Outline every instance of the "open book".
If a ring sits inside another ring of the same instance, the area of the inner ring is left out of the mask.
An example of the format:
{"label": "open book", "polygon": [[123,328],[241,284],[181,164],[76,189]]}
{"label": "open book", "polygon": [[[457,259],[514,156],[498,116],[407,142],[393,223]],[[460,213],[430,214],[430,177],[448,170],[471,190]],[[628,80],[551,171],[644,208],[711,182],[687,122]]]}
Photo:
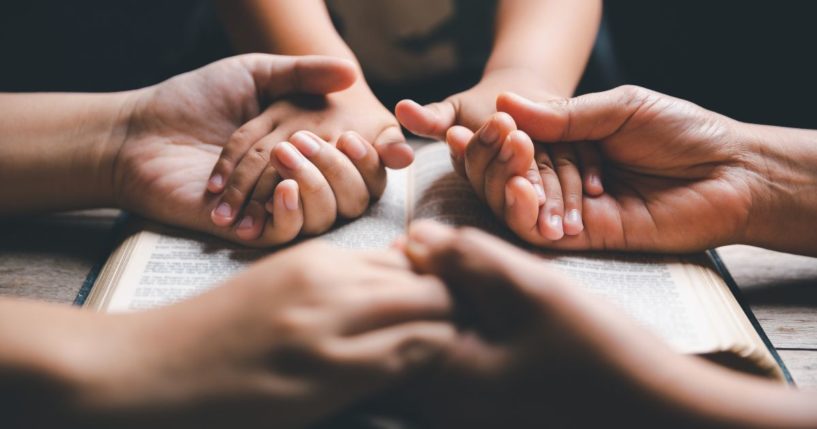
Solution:
{"label": "open book", "polygon": [[[566,254],[540,252],[544,263],[551,264],[578,280],[585,289],[602,296],[660,336],[680,352],[700,355],[734,368],[783,380],[785,371],[756,322],[741,306],[729,286],[716,272],[706,254],[674,256],[619,254]],[[114,251],[100,272],[84,305],[99,311],[129,311],[169,304],[202,292],[264,255],[264,251],[242,248],[217,240],[135,220],[130,226],[132,231]],[[432,218],[447,224],[475,226],[511,239],[510,233],[495,220],[489,210],[475,197],[468,184],[454,173],[450,163],[447,146],[441,143],[426,144],[417,151],[414,166],[400,171],[389,171],[389,182],[383,197],[361,218],[339,226],[320,237],[342,247],[357,249],[384,248],[405,232],[407,224],[413,219]]]}

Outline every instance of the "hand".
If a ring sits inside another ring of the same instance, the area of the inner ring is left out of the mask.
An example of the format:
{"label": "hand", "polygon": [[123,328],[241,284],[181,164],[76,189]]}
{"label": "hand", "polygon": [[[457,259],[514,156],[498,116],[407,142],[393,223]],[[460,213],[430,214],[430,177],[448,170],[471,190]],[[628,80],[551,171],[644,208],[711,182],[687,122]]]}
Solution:
{"label": "hand", "polygon": [[755,197],[757,177],[749,167],[750,150],[748,144],[752,139],[737,122],[684,101],[636,87],[621,87],[610,91],[583,96],[565,101],[535,103],[513,94],[501,95],[497,102],[499,110],[509,113],[520,128],[535,140],[545,142],[598,142],[605,169],[606,193],[595,198],[585,197],[582,201],[584,229],[581,233],[553,242],[531,233],[536,227],[539,214],[535,192],[527,181],[517,176],[507,183],[505,216],[512,229],[523,238],[535,244],[570,249],[619,249],[649,251],[689,252],[742,241],[749,225],[751,209],[760,202]]}
{"label": "hand", "polygon": [[[583,419],[599,419],[596,423],[626,410],[616,410],[617,400],[605,397],[616,393],[637,395],[635,382],[629,379],[633,374],[646,373],[663,364],[659,357],[670,362],[678,359],[666,346],[626,318],[581,291],[576,284],[548,267],[545,262],[489,235],[473,229],[455,230],[427,220],[411,225],[405,249],[416,271],[440,277],[452,291],[460,322],[460,334],[449,346],[444,365],[392,399],[396,402],[413,403],[412,410],[421,410],[416,417],[424,427],[541,427],[546,421],[555,427],[584,425]],[[591,408],[593,413],[571,414]]]}
{"label": "hand", "polygon": [[[239,128],[230,138],[212,172],[208,185],[208,191],[221,196],[218,205],[212,212],[212,222],[225,230],[237,225],[239,235],[246,239],[254,239],[263,232],[262,226],[274,209],[263,211],[264,201],[270,197],[278,181],[283,178],[295,180],[300,186],[304,212],[303,231],[309,234],[323,233],[333,225],[338,215],[346,219],[360,216],[374,199],[379,198],[386,185],[385,167],[402,168],[411,163],[413,154],[404,137],[395,118],[380,103],[361,81],[354,86],[342,92],[325,96],[293,97],[272,102],[262,113]],[[246,209],[244,216],[239,216],[239,210],[247,200],[260,202]],[[275,147],[282,141],[289,141],[296,146]],[[265,162],[271,149],[273,169]]]}
{"label": "hand", "polygon": [[398,251],[359,253],[344,251],[313,241],[273,255],[210,292],[186,302],[161,309],[118,316],[96,315],[85,338],[71,345],[75,379],[80,380],[70,399],[74,416],[81,423],[105,426],[230,427],[297,428],[310,426],[331,417],[363,399],[433,365],[455,333],[447,321],[450,303],[445,286],[433,277],[413,274],[405,257]]}
{"label": "hand", "polygon": [[453,292],[461,332],[448,346],[444,365],[393,393],[386,405],[400,410],[400,404],[412,404],[406,412],[422,427],[598,427],[616,424],[637,427],[805,427],[817,420],[809,395],[791,395],[792,390],[770,381],[728,370],[697,358],[680,355],[611,306],[584,292],[576,283],[552,270],[543,260],[475,229],[455,230],[426,220],[412,224],[404,249],[416,270],[440,277]]}
{"label": "hand", "polygon": [[[595,148],[589,145],[543,145],[531,143],[528,137],[520,133],[512,133],[517,128],[509,117],[495,114],[496,99],[499,94],[512,88],[537,101],[561,99],[544,85],[541,78],[519,69],[501,69],[489,73],[473,88],[444,100],[424,107],[408,100],[403,101],[396,106],[396,115],[403,125],[416,134],[447,141],[451,149],[452,162],[456,170],[471,183],[478,197],[484,200],[499,218],[504,218],[504,181],[499,187],[493,186],[499,176],[526,176],[533,186],[541,208],[539,227],[531,232],[546,240],[557,240],[566,235],[578,235],[583,228],[581,217],[583,192],[593,196],[603,193],[599,157]],[[502,154],[509,156],[518,152],[518,156],[508,165],[503,165],[509,158],[498,156]],[[526,158],[530,160],[526,166],[518,163]],[[469,144],[477,141],[483,144]]]}
{"label": "hand", "polygon": [[[299,197],[299,186],[294,180],[285,180],[277,188],[259,189],[246,209],[251,213],[261,211],[269,198],[273,216],[260,237],[250,237],[237,229],[220,228],[212,224],[209,214],[218,206],[219,196],[207,193],[208,176],[225,144],[241,125],[258,116],[264,100],[276,100],[290,93],[307,93],[322,94],[347,88],[355,79],[355,69],[348,61],[319,57],[285,57],[259,54],[239,56],[217,62],[201,69],[176,77],[158,85],[130,93],[123,109],[129,117],[127,130],[113,161],[113,178],[114,194],[120,207],[159,221],[205,232],[250,245],[267,246],[288,242],[300,232],[308,199]],[[253,158],[266,166],[269,153],[257,152]],[[259,220],[253,227],[259,230],[262,226]]]}

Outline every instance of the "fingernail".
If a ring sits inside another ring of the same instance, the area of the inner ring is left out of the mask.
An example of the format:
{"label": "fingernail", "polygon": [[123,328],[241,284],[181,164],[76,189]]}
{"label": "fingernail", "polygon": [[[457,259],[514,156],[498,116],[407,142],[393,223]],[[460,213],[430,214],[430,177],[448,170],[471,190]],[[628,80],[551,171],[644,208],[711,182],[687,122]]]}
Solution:
{"label": "fingernail", "polygon": [[507,139],[506,140],[499,152],[498,157],[499,161],[501,162],[505,162],[509,161],[512,157],[513,156],[513,152],[512,148]]}
{"label": "fingernail", "polygon": [[516,201],[515,196],[514,196],[510,186],[506,185],[505,190],[505,196],[506,204],[509,208],[510,207],[514,205]]}
{"label": "fingernail", "polygon": [[286,167],[293,170],[298,169],[305,160],[302,154],[291,144],[287,142],[281,142],[279,151],[276,151],[276,158]]}
{"label": "fingernail", "polygon": [[571,209],[567,214],[565,218],[565,222],[576,225],[581,225],[581,217],[579,211],[576,209]]}
{"label": "fingernail", "polygon": [[218,216],[226,218],[231,218],[232,216],[232,210],[229,204],[225,202],[220,203],[215,210],[215,214]]}
{"label": "fingernail", "polygon": [[363,143],[359,137],[353,135],[344,140],[344,151],[351,159],[356,160],[360,160],[365,156],[367,152],[366,148]]}
{"label": "fingernail", "polygon": [[221,174],[215,174],[209,179],[210,184],[220,190],[223,185],[223,178]]}
{"label": "fingernail", "polygon": [[550,216],[549,220],[549,224],[555,229],[559,231],[563,231],[563,224],[562,217],[554,214]]}
{"label": "fingernail", "polygon": [[482,130],[480,133],[480,140],[483,144],[487,145],[491,145],[497,142],[499,136],[499,132],[498,127],[494,120],[491,120]]}
{"label": "fingernail", "polygon": [[535,183],[534,186],[535,192],[537,197],[540,202],[544,202],[546,199],[546,195],[542,184],[540,183]]}
{"label": "fingernail", "polygon": [[286,192],[282,197],[283,203],[286,208],[291,211],[294,211],[298,209],[298,194],[295,192]]}
{"label": "fingernail", "polygon": [[423,220],[410,224],[408,236],[409,243],[414,242],[425,245],[428,244],[432,244],[446,239],[447,236],[452,233],[452,228],[434,221]]}
{"label": "fingernail", "polygon": [[298,149],[304,156],[311,157],[320,150],[320,143],[315,137],[308,133],[304,132],[298,132],[293,135],[291,139],[292,143],[296,144]]}
{"label": "fingernail", "polygon": [[249,229],[253,227],[254,222],[252,217],[250,216],[245,216],[239,224],[237,229]]}

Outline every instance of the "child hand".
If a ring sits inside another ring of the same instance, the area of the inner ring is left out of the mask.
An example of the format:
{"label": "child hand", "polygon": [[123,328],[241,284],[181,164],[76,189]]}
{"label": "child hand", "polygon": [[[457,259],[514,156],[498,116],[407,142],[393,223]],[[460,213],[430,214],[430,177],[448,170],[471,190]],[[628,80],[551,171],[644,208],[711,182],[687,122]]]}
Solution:
{"label": "child hand", "polygon": [[[253,192],[235,227],[235,235],[251,244],[267,245],[285,243],[294,239],[301,233],[313,235],[325,232],[334,224],[338,216],[345,218],[359,217],[367,208],[371,200],[381,197],[386,185],[385,169],[374,147],[354,132],[346,132],[338,139],[337,146],[330,144],[311,132],[301,131],[294,134],[289,142],[280,142],[274,145],[268,154],[269,163],[253,185]],[[218,206],[213,214],[213,222],[221,221]]]}
{"label": "child hand", "polygon": [[[539,77],[528,71],[514,68],[508,68],[488,72],[477,85],[463,92],[451,96],[441,102],[422,106],[410,100],[402,100],[395,108],[397,119],[410,131],[419,135],[440,140],[446,139],[446,134],[453,126],[460,126],[474,132],[485,124],[497,110],[495,106],[498,95],[503,92],[514,91],[536,101],[544,101],[562,98]],[[537,161],[542,161],[561,170],[576,170],[577,162],[581,162],[584,167],[581,172],[585,190],[590,195],[598,195],[603,192],[597,155],[583,147],[571,149],[566,146],[561,146],[548,152],[537,150]],[[555,196],[558,192],[558,186],[550,186],[547,192]],[[544,183],[546,187],[554,183],[555,178]],[[578,183],[570,188],[581,188],[582,184]],[[555,203],[552,209],[555,215],[558,211]],[[575,175],[566,173],[570,181]],[[557,228],[553,228],[553,237]],[[571,206],[569,210],[576,208]]]}
{"label": "child hand", "polygon": [[[413,155],[393,116],[369,93],[367,97],[355,89],[330,96],[282,100],[271,105],[260,115],[247,123],[234,133],[213,169],[208,184],[208,191],[222,195],[211,215],[212,222],[220,228],[236,227],[236,235],[251,241],[272,232],[276,238],[291,235],[292,228],[276,224],[269,233],[264,226],[269,216],[262,209],[281,178],[293,177],[300,186],[300,198],[303,204],[303,232],[310,234],[324,232],[333,224],[337,216],[354,219],[363,213],[371,200],[381,195],[386,181],[385,167],[402,168],[411,162]],[[292,169],[299,162],[298,151],[310,160],[300,168]],[[299,149],[292,154],[292,145],[278,145],[284,141],[289,141]],[[279,146],[278,157],[270,155],[270,150]],[[275,213],[275,198],[268,211]],[[250,202],[244,213],[239,213],[246,202]],[[285,166],[282,158],[290,161],[290,167]],[[287,229],[287,234],[280,232],[279,226]],[[359,132],[342,134],[351,129]]]}
{"label": "child hand", "polygon": [[[456,170],[470,182],[478,196],[486,202],[496,216],[505,221],[508,227],[524,240],[539,245],[581,233],[583,229],[582,214],[583,182],[582,177],[582,168],[587,178],[586,163],[581,166],[579,160],[595,160],[591,165],[598,169],[598,156],[594,148],[587,146],[575,152],[566,146],[534,144],[527,134],[517,129],[514,120],[506,113],[496,113],[475,133],[462,126],[454,126],[447,132],[446,140],[451,150],[452,161]],[[596,183],[598,192],[602,191],[600,183]]]}

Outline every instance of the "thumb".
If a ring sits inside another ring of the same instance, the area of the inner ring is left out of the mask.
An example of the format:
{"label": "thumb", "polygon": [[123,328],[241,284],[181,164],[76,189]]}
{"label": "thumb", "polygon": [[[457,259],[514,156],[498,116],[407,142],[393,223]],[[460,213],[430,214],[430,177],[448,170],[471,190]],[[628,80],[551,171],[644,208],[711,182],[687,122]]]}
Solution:
{"label": "thumb", "polygon": [[443,101],[422,106],[411,100],[402,100],[395,107],[395,114],[399,122],[411,132],[419,136],[440,140],[444,140],[447,130],[456,124],[457,110],[454,104],[449,101]]}
{"label": "thumb", "polygon": [[351,86],[357,78],[357,70],[352,62],[344,59],[322,56],[286,56],[262,54],[248,54],[237,57],[250,73],[255,83],[258,92],[273,97],[280,97],[287,94],[302,93],[321,95],[343,90]]}
{"label": "thumb", "polygon": [[406,254],[417,272],[440,277],[451,290],[459,309],[472,314],[477,323],[493,332],[501,331],[520,322],[520,318],[525,318],[534,314],[535,300],[530,298],[523,277],[516,274],[525,269],[524,263],[530,256],[499,239],[475,229],[453,229],[432,221],[424,220],[413,223],[410,227],[405,248]]}
{"label": "thumb", "polygon": [[533,140],[547,142],[601,140],[617,132],[654,93],[638,86],[622,86],[608,91],[584,95],[570,99],[554,100],[538,103],[512,93],[502,93],[497,99],[497,110],[510,114],[516,122],[519,128],[527,133]]}
{"label": "thumb", "polygon": [[413,150],[407,143],[405,137],[397,124],[388,126],[380,132],[375,139],[373,144],[385,166],[389,168],[396,169],[405,168],[413,162],[414,156]]}

